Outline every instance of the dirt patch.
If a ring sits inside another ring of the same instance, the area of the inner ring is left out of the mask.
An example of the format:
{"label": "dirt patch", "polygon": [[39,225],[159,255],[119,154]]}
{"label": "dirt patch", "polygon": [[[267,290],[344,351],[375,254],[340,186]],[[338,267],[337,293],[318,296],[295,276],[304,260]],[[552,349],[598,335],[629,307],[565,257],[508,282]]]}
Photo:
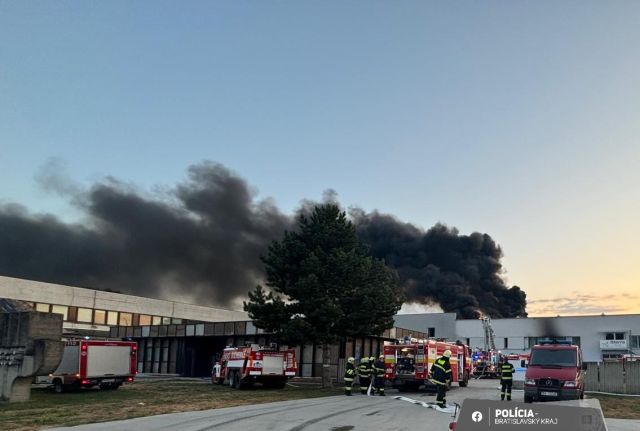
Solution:
{"label": "dirt patch", "polygon": [[627,419],[640,419],[640,398],[636,397],[622,397],[593,394],[588,396],[591,398],[596,398],[599,400],[602,407],[603,413],[606,418]]}
{"label": "dirt patch", "polygon": [[61,394],[56,394],[46,389],[33,389],[31,401],[24,403],[0,403],[0,429],[31,431],[56,426],[67,426],[124,419],[161,414],[210,409],[297,399],[318,397],[341,394],[341,389],[323,389],[315,387],[288,387],[278,390],[257,388],[245,390],[235,390],[225,386],[216,386],[209,383],[176,380],[172,381],[138,382],[126,385],[115,391],[87,390]]}

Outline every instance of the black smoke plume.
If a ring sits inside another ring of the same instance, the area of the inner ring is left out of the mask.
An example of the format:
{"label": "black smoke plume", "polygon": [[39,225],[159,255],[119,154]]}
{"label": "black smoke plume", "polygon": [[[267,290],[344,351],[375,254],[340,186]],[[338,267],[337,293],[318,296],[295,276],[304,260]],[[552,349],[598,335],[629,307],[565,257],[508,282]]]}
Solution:
{"label": "black smoke plume", "polygon": [[526,295],[517,285],[508,289],[500,275],[502,250],[488,234],[473,233],[469,235],[460,235],[456,229],[438,223],[426,232],[409,223],[403,223],[391,216],[375,212],[368,214],[356,209],[351,212],[355,221],[359,236],[364,243],[369,245],[371,253],[396,269],[405,285],[408,301],[427,304],[438,304],[444,311],[457,313],[459,318],[478,318],[480,311],[492,317],[526,317]]}
{"label": "black smoke plume", "polygon": [[[18,205],[0,205],[0,275],[22,278],[212,305],[229,306],[246,297],[247,292],[263,280],[263,266],[260,259],[268,244],[294,225],[294,216],[285,215],[269,200],[257,200],[246,181],[219,164],[205,162],[189,168],[189,179],[171,190],[150,196],[113,179],[102,181],[85,190],[60,176],[54,163],[38,176],[49,188],[66,195],[85,215],[83,222],[77,224],[65,223],[51,215],[34,215]],[[500,277],[502,251],[488,235],[476,233],[466,236],[442,225],[437,225],[426,232],[410,224],[400,222],[391,216],[354,209],[350,211],[360,237],[375,255],[397,270],[403,282],[410,302],[440,305],[444,311],[455,311],[462,318],[477,317],[479,310],[493,317],[525,316],[525,294],[517,287],[507,288]],[[298,213],[308,211],[314,202],[303,200]],[[327,191],[324,201],[336,201],[335,191]]]}
{"label": "black smoke plume", "polygon": [[86,215],[86,224],[66,224],[49,215],[35,216],[16,206],[0,206],[0,274],[10,276],[71,285],[113,290],[146,296],[168,298],[214,305],[229,305],[262,280],[263,272],[260,256],[271,240],[281,235],[289,225],[291,219],[284,215],[268,200],[256,202],[246,182],[221,165],[206,163],[190,167],[188,181],[161,197],[147,197],[125,185],[112,180],[96,184],[89,190],[72,197]]}

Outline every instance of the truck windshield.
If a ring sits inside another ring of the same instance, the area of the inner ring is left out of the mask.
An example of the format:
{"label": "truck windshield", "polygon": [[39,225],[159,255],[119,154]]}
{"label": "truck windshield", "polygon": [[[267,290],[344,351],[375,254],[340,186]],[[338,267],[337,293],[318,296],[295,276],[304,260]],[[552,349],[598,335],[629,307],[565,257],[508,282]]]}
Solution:
{"label": "truck windshield", "polygon": [[564,349],[559,350],[541,349],[533,349],[529,366],[576,367],[577,365],[576,351]]}

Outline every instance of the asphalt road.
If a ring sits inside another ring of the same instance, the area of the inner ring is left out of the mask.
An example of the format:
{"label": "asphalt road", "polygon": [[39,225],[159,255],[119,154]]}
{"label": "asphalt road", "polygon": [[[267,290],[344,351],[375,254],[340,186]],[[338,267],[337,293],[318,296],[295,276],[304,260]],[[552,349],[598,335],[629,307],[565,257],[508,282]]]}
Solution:
{"label": "asphalt road", "polygon": [[[400,394],[396,391],[390,389],[386,397],[369,397],[355,394],[351,397],[337,396],[201,411],[171,414],[56,429],[57,430],[90,431],[136,431],[159,430],[202,431],[214,430],[219,431],[273,430],[278,431],[334,431],[409,430],[414,429],[447,430],[452,415],[393,398],[400,395],[419,401],[430,402],[435,401],[435,396],[423,393],[410,393]],[[454,388],[448,392],[447,403],[461,402],[466,398],[499,399],[498,383],[494,380],[471,381],[468,388]],[[623,431],[640,429],[638,421],[608,421],[609,431]],[[514,400],[522,402],[522,392],[514,392]]]}

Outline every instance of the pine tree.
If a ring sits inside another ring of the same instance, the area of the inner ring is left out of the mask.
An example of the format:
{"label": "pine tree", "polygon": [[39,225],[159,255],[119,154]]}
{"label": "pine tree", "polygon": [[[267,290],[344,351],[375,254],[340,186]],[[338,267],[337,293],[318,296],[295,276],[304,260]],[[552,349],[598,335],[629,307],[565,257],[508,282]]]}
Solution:
{"label": "pine tree", "polygon": [[329,345],[348,337],[379,335],[385,330],[393,326],[393,317],[401,307],[404,298],[395,272],[385,266],[384,262],[371,257],[358,240],[354,226],[336,204],[323,204],[315,207],[309,216],[299,215],[298,230],[285,232],[284,237],[272,243],[263,259],[266,269],[266,284],[268,291],[259,285],[249,295],[249,301],[243,305],[256,326],[274,334],[282,342],[292,345],[316,343],[323,346],[323,386],[330,385],[330,370]]}

